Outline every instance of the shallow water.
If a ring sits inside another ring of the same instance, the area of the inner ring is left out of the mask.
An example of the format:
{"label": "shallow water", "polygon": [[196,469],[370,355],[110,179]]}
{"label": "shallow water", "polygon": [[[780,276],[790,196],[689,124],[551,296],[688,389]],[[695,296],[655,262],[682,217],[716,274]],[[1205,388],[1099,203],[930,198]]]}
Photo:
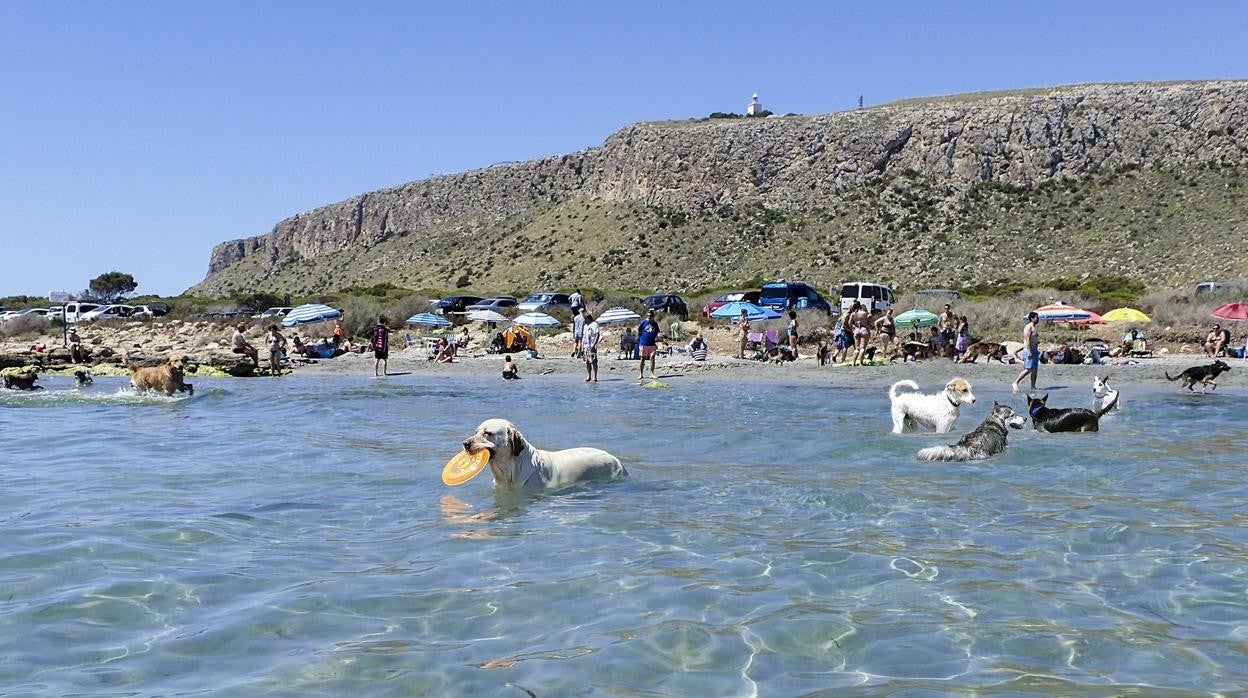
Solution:
{"label": "shallow water", "polygon": [[[1238,692],[1248,683],[1248,490],[1243,473],[1248,434],[1246,395],[1180,396],[1174,389],[1123,388],[1125,407],[1096,434],[1058,435],[1012,432],[1009,451],[991,462],[925,465],[912,457],[918,448],[955,437],[890,435],[885,390],[670,379],[671,390],[535,377],[510,385],[494,379],[395,376],[198,381],[194,399],[131,396],[120,379],[103,378],[81,393],[66,379],[47,379],[42,394],[0,393],[0,428],[6,440],[0,504],[0,693],[7,695],[537,695],[766,695],[966,692],[1107,695],[1139,691]],[[632,473],[627,481],[538,496],[493,492],[488,472],[458,488],[441,484],[440,468],[481,419],[507,416],[539,447],[599,446],[619,455]],[[977,386],[980,403],[962,414],[958,433],[982,420],[993,398],[1018,401],[1000,388]],[[1075,386],[1052,392],[1052,406],[1087,406],[1089,390]]]}

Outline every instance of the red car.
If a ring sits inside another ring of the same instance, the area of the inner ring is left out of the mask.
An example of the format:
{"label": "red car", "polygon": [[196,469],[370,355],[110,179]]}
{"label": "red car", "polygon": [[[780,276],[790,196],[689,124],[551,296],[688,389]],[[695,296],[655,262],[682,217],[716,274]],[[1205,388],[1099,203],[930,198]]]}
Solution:
{"label": "red car", "polygon": [[754,290],[741,290],[722,294],[704,307],[703,316],[707,317],[718,308],[728,303],[738,301],[743,301],[758,304],[760,299],[760,291]]}

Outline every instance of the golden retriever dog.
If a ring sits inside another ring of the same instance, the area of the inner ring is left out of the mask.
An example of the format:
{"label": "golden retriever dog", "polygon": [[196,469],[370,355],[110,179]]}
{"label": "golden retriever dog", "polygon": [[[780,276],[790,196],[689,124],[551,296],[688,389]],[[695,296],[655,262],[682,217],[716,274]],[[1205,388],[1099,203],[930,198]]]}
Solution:
{"label": "golden retriever dog", "polygon": [[178,392],[186,392],[193,396],[193,385],[185,382],[186,358],[182,355],[170,355],[164,363],[155,366],[141,367],[130,362],[126,355],[126,363],[133,372],[131,383],[132,388],[137,391],[150,390],[161,392],[168,396],[172,396]]}
{"label": "golden retriever dog", "polygon": [[23,374],[10,374],[4,376],[4,387],[8,389],[29,391],[42,390],[43,386],[35,385],[39,375],[32,373],[25,373]]}
{"label": "golden retriever dog", "polygon": [[490,452],[489,467],[497,485],[535,489],[558,490],[586,481],[622,479],[628,475],[627,471],[616,457],[600,449],[584,447],[553,451],[546,451],[533,447],[510,421],[502,419],[490,419],[482,423],[471,436],[463,441],[463,448],[470,453],[484,448]]}

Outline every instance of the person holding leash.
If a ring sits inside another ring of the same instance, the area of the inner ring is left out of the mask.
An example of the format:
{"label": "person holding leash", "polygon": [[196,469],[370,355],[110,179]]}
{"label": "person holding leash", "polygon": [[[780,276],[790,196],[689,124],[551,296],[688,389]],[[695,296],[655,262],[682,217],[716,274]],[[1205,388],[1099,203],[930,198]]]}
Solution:
{"label": "person holding leash", "polygon": [[1022,361],[1024,369],[1012,384],[1012,391],[1016,393],[1019,391],[1019,383],[1030,374],[1030,387],[1033,392],[1036,388],[1036,382],[1040,357],[1038,346],[1039,339],[1037,326],[1039,317],[1037,312],[1033,311],[1026,316],[1028,321],[1023,330],[1022,337],[1023,348],[1022,353]]}

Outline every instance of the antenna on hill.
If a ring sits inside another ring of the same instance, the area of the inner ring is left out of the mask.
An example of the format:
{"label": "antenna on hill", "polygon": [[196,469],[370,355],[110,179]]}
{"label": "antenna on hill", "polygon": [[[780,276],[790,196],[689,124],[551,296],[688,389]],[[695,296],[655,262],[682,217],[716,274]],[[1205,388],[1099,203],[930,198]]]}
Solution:
{"label": "antenna on hill", "polygon": [[858,103],[857,105],[859,110],[863,109],[864,102],[862,93],[858,97]]}

